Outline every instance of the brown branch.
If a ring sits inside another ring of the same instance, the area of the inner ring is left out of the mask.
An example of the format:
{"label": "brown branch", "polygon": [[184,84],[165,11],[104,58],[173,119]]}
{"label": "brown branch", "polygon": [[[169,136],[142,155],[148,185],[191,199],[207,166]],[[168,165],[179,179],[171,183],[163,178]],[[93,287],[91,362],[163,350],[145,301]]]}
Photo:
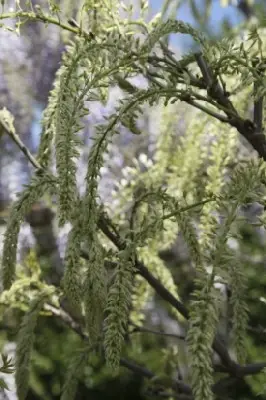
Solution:
{"label": "brown branch", "polygon": [[264,98],[262,95],[260,98],[254,101],[254,110],[253,119],[255,127],[257,132],[255,133],[259,133],[263,131],[263,104]]}
{"label": "brown branch", "polygon": [[[192,86],[199,87],[202,89],[206,89],[209,97],[209,102],[213,105],[217,105],[227,116],[227,118],[220,114],[198,103],[191,99],[191,94],[189,95],[179,96],[180,100],[185,102],[199,109],[224,123],[227,123],[236,128],[241,135],[245,138],[258,153],[260,157],[266,161],[266,138],[262,130],[263,129],[261,121],[262,121],[262,114],[263,100],[261,97],[254,105],[254,122],[241,118],[233,104],[229,99],[227,94],[219,83],[217,77],[215,77],[210,68],[204,59],[202,53],[196,53],[195,58],[202,73],[203,78],[203,82],[194,78],[191,82]],[[161,88],[164,86],[148,74],[143,72],[147,79],[151,81]]]}
{"label": "brown branch", "polygon": [[[258,153],[260,157],[266,161],[266,138],[261,129],[258,133],[258,128],[254,122],[247,120],[242,119],[237,112],[232,103],[226,95],[224,91],[218,82],[216,77],[212,73],[206,61],[201,53],[195,54],[195,58],[202,73],[204,81],[205,81],[208,94],[213,99],[220,105],[226,108],[224,111],[228,117],[230,125],[236,128],[241,135],[245,137],[245,138]],[[261,119],[260,114],[257,119]],[[261,111],[258,109],[258,115]],[[259,126],[261,125],[259,122]]]}
{"label": "brown branch", "polygon": [[[263,110],[264,96],[260,96],[260,97],[255,99],[254,101],[254,105],[253,120],[255,126],[255,130],[256,134],[259,134],[263,132]],[[257,58],[255,58],[252,63],[253,67],[257,69],[259,76],[263,76],[265,72],[265,67],[260,65],[260,60]],[[259,87],[258,88],[258,83],[256,80],[254,83],[254,96],[256,96],[256,93]]]}
{"label": "brown branch", "polygon": [[219,104],[223,106],[227,110],[229,118],[231,118],[232,114],[237,115],[237,112],[234,107],[232,103],[226,95],[223,88],[219,83],[217,77],[213,73],[211,69],[208,65],[203,56],[202,53],[195,53],[195,58],[198,65],[201,71],[203,78],[205,82],[208,95],[215,100]]}

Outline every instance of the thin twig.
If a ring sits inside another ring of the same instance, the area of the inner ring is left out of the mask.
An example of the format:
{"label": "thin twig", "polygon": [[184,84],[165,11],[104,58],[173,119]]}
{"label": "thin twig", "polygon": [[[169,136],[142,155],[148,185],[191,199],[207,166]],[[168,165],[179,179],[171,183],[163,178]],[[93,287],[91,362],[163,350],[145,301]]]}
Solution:
{"label": "thin twig", "polygon": [[214,198],[211,198],[201,201],[192,204],[184,207],[182,207],[176,211],[172,212],[167,214],[162,217],[163,220],[168,219],[172,217],[176,216],[181,213],[184,212],[185,212],[197,207],[202,206],[210,202],[215,201],[216,201],[216,198],[212,197]]}
{"label": "thin twig", "polygon": [[50,304],[46,303],[44,306],[44,309],[49,312],[53,315],[59,318],[74,331],[81,337],[84,339],[88,339],[88,335],[85,334],[81,328],[80,324],[74,320],[72,316],[67,312],[61,308],[57,308]]}
{"label": "thin twig", "polygon": [[[189,104],[209,115],[224,123],[229,123],[230,121],[228,118],[222,115],[217,113],[209,108],[202,105],[195,101],[191,99],[186,99],[185,101]],[[182,98],[181,99],[182,101]]]}
{"label": "thin twig", "polygon": [[[4,13],[0,14],[0,20],[9,19],[20,18],[24,18],[27,20],[35,21],[39,21],[44,23],[47,24],[47,23],[59,26],[59,27],[72,33],[80,35],[81,33],[80,28],[75,27],[72,25],[63,23],[58,19],[54,18],[47,14],[42,13],[44,12],[38,12],[40,13],[35,12],[19,11],[20,12],[16,12]],[[86,35],[86,32],[82,32],[82,33]],[[90,32],[89,36],[91,40]]]}
{"label": "thin twig", "polygon": [[134,327],[132,331],[131,330],[131,334],[136,333],[147,333],[155,335],[165,336],[166,337],[170,337],[181,340],[185,340],[185,336],[184,335],[180,335],[163,332],[153,330],[143,327],[135,326],[134,324]]}

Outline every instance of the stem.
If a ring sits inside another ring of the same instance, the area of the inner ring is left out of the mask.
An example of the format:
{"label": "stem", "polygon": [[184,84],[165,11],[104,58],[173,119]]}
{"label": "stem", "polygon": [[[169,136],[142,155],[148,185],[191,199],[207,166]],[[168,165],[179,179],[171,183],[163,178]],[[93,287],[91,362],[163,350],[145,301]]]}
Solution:
{"label": "stem", "polygon": [[41,166],[34,156],[32,155],[30,151],[24,144],[18,135],[17,133],[16,135],[15,129],[11,129],[11,128],[8,123],[6,123],[4,116],[1,115],[1,109],[0,114],[0,124],[5,131],[11,138],[25,155],[26,157],[32,165],[40,171],[43,170]]}
{"label": "stem", "polygon": [[80,34],[80,29],[76,28],[61,22],[57,19],[52,17],[47,14],[22,11],[17,11],[19,12],[13,12],[0,14],[0,20],[9,19],[21,18],[25,18],[34,21],[40,21],[46,23],[50,23],[58,26],[64,29],[76,34]]}

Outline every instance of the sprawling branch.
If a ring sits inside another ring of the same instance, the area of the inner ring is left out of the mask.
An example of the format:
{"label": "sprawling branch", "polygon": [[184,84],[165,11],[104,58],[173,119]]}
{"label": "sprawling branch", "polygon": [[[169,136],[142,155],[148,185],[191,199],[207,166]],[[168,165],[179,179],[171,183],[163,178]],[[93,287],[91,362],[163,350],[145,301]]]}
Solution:
{"label": "sprawling branch", "polygon": [[[216,337],[213,343],[213,349],[219,356],[223,365],[221,366],[220,371],[226,372],[233,377],[240,379],[248,375],[253,375],[261,372],[266,366],[266,362],[250,364],[242,366],[232,360],[227,349],[220,340]],[[169,304],[179,311],[181,315],[188,320],[189,318],[189,313],[184,304],[177,299],[164,286],[149,270],[145,265],[136,258],[135,259],[135,266],[139,274],[146,280],[159,296]],[[123,250],[127,245],[119,235],[118,230],[109,219],[106,213],[102,213],[98,222],[98,227],[106,236],[119,250]],[[86,337],[79,323],[74,320],[66,310],[56,309],[51,306],[45,306],[55,315],[60,318],[77,333],[84,338]],[[191,394],[191,390],[187,385],[183,386],[185,384],[178,382],[178,388],[185,394]],[[152,378],[154,374],[145,368],[134,365],[134,369],[144,373]],[[132,367],[131,362],[121,359],[120,364],[128,368]],[[83,249],[81,252],[81,257],[88,259],[89,257],[88,253]],[[31,163],[36,166],[39,170],[42,170],[35,162]],[[29,153],[27,151],[23,153],[28,157]],[[212,390],[216,391],[215,386]],[[177,385],[176,380],[174,385]]]}

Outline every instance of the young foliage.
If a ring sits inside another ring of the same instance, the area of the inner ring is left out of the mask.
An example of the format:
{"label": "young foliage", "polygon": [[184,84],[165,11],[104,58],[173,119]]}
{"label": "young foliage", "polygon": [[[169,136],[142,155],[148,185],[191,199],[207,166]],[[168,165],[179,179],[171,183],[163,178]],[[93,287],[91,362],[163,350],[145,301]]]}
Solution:
{"label": "young foliage", "polygon": [[91,244],[89,252],[89,259],[87,263],[83,287],[84,295],[85,317],[90,343],[95,344],[101,335],[101,330],[103,323],[103,317],[107,299],[107,276],[104,264],[105,252],[98,240],[96,238]]}
{"label": "young foliage", "polygon": [[5,238],[2,259],[1,277],[2,281],[3,289],[9,289],[15,278],[16,259],[17,251],[17,243],[20,226],[29,211],[35,202],[41,198],[43,194],[53,190],[56,185],[56,181],[54,177],[47,173],[40,172],[33,177],[31,182],[20,195],[17,201],[13,205],[10,213],[10,217],[8,223],[5,233]]}
{"label": "young foliage", "polygon": [[82,229],[78,217],[76,223],[69,234],[65,257],[65,265],[64,276],[62,281],[62,285],[65,293],[70,301],[75,307],[80,308],[81,306],[82,295],[81,291],[82,287],[81,276],[81,272],[80,247]]}
{"label": "young foliage", "polygon": [[73,354],[71,360],[69,361],[69,365],[65,379],[61,395],[60,400],[71,400],[75,399],[78,386],[79,379],[81,375],[82,370],[87,363],[90,349],[89,347],[84,345],[81,349],[76,350]]}
{"label": "young foliage", "polygon": [[127,326],[129,319],[129,308],[131,304],[131,300],[134,268],[134,246],[129,243],[127,247],[119,253],[118,265],[115,274],[114,281],[109,290],[107,304],[106,308],[107,316],[105,320],[104,337],[104,345],[106,357],[106,360],[109,366],[116,372],[119,366],[124,337],[127,330]]}
{"label": "young foliage", "polygon": [[49,292],[45,291],[39,294],[37,298],[33,299],[31,303],[28,311],[23,318],[19,333],[18,334],[18,339],[16,353],[16,362],[15,366],[16,370],[16,382],[18,397],[22,400],[26,399],[27,394],[28,390],[30,369],[31,352],[33,347],[34,339],[34,333],[37,323],[38,317],[43,305],[49,294]]}

